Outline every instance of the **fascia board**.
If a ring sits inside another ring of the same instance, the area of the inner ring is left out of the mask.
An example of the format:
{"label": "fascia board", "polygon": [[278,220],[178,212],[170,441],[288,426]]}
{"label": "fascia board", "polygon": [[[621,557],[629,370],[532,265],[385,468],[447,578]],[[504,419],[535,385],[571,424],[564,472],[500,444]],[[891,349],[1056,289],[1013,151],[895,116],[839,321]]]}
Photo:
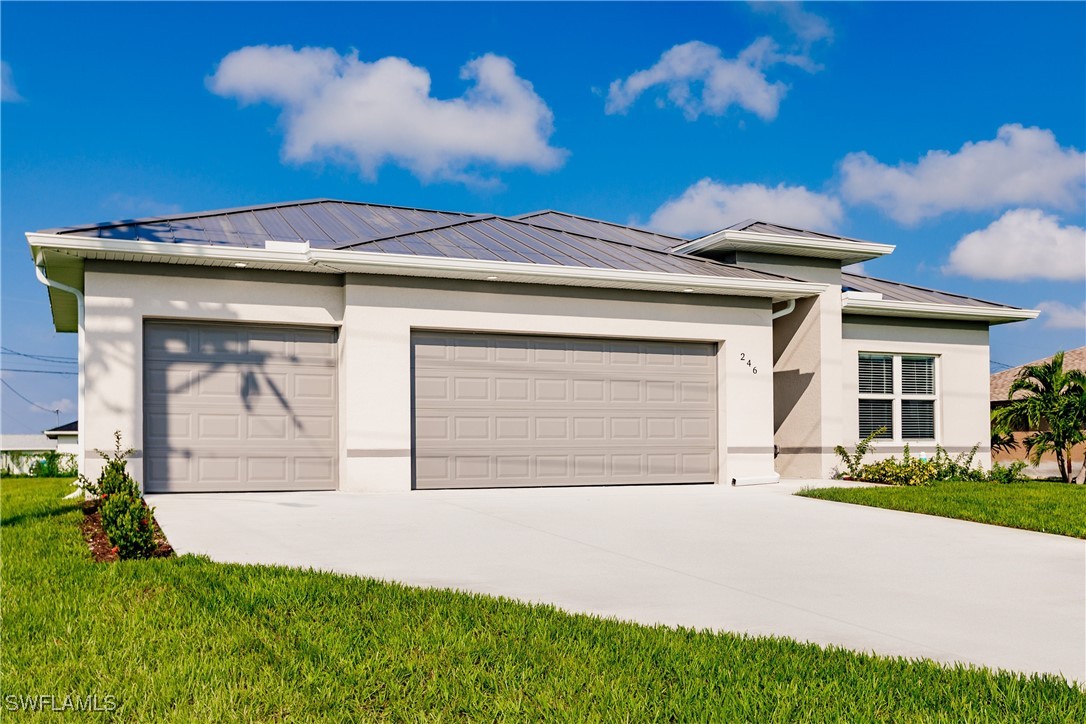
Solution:
{"label": "fascia board", "polygon": [[308,249],[300,245],[299,251],[273,251],[258,249],[102,239],[69,235],[27,234],[32,251],[45,249],[80,255],[96,253],[112,256],[144,255],[163,261],[236,263],[289,265],[301,271],[403,275],[490,281],[489,276],[503,281],[577,286],[591,286],[681,292],[689,289],[694,293],[767,297],[777,301],[816,295],[828,289],[824,284],[786,280],[766,280],[686,274],[577,267],[352,251]]}
{"label": "fascia board", "polygon": [[1034,319],[1039,315],[1039,310],[981,307],[974,306],[885,300],[868,300],[844,299],[842,305],[843,313],[878,316],[931,319],[949,319],[973,321],[987,321],[993,324],[997,324]]}

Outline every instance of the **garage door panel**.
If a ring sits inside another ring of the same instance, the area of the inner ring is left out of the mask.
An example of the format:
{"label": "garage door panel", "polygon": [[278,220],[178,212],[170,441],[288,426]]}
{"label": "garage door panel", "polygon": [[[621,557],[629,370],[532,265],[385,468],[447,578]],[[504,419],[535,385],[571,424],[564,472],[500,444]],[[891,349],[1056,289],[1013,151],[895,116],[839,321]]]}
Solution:
{"label": "garage door panel", "polygon": [[[716,389],[715,344],[444,333],[417,333],[413,336],[415,396],[415,462],[416,488],[713,482],[716,476]],[[687,365],[687,356],[698,361]]]}
{"label": "garage door panel", "polygon": [[338,453],[335,330],[242,325],[150,322],[145,325],[145,393],[144,410],[146,487],[151,492],[188,492],[266,490],[335,489]]}

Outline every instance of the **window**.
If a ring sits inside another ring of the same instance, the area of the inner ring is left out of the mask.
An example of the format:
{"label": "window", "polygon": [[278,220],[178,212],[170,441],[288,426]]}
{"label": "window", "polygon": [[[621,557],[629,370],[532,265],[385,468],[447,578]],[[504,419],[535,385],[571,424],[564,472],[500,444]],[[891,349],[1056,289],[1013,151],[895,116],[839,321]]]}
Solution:
{"label": "window", "polygon": [[935,419],[936,386],[935,381],[935,358],[930,356],[917,356],[882,354],[859,354],[859,437],[864,438],[881,427],[887,428],[879,439],[902,440],[932,440],[936,438]]}

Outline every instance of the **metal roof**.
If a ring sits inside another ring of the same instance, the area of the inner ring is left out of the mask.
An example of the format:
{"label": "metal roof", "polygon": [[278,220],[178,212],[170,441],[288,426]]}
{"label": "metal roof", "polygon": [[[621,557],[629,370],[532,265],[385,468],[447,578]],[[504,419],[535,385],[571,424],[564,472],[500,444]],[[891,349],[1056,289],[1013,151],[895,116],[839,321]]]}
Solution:
{"label": "metal roof", "polygon": [[852,241],[860,243],[870,243],[863,240],[781,225],[754,219],[746,220],[725,228],[731,230],[806,238],[818,240],[847,241]]}
{"label": "metal roof", "polygon": [[642,247],[569,232],[508,218],[490,216],[467,219],[441,227],[384,238],[351,246],[355,251],[568,266],[715,276],[749,279],[780,280],[786,277],[699,258],[646,249]]}
{"label": "metal roof", "polygon": [[531,223],[532,225],[576,233],[596,238],[638,246],[656,251],[665,251],[688,241],[682,238],[658,233],[642,229],[553,210],[545,210],[513,217],[514,219]]}
{"label": "metal roof", "polygon": [[1017,309],[1016,307],[942,291],[851,273],[842,273],[842,281],[843,291],[855,291],[882,294],[884,299],[895,301],[961,305],[982,308]]}
{"label": "metal roof", "polygon": [[345,243],[364,241],[470,218],[473,214],[322,199],[303,201],[102,223],[45,230],[49,233],[116,239],[154,241],[165,243],[188,243],[263,248],[266,240],[291,241],[309,241],[314,248],[336,248]]}

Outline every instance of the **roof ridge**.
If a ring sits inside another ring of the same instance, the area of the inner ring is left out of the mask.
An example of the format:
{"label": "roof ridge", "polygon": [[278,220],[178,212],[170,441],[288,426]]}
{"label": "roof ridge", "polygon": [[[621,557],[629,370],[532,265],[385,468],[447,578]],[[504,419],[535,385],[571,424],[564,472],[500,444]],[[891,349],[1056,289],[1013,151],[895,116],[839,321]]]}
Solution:
{"label": "roof ridge", "polygon": [[117,220],[42,229],[39,233],[61,234],[84,230],[113,228],[125,226],[175,221],[283,208],[292,208],[325,203],[330,203],[445,214],[470,217],[476,215],[466,212],[441,210],[399,205],[346,200],[323,197],[309,199],[206,210]]}
{"label": "roof ridge", "polygon": [[1018,309],[1020,308],[988,300],[947,291],[903,282],[876,277],[864,274],[859,274],[852,272],[842,272],[842,277],[849,276],[872,280],[929,292],[935,292],[963,299],[967,299],[989,305],[1001,307],[1005,308]]}
{"label": "roof ridge", "polygon": [[640,232],[678,241],[687,242],[688,240],[678,236],[663,233],[635,226],[595,218],[554,209],[544,209],[536,211],[505,218],[519,221],[523,221],[532,217],[548,213],[555,214],[572,218]]}

